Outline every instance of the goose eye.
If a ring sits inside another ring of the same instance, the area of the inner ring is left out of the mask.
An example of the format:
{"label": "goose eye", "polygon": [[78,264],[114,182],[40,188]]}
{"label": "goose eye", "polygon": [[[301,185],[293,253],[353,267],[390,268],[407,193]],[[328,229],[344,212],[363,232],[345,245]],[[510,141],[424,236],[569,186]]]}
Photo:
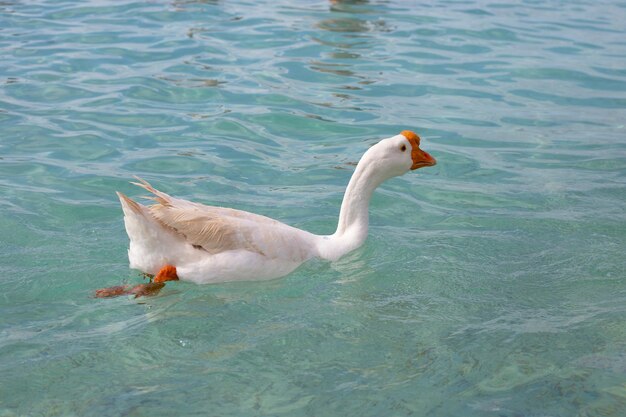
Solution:
{"label": "goose eye", "polygon": [[401,151],[404,152],[406,151],[406,145],[403,144],[400,148]]}

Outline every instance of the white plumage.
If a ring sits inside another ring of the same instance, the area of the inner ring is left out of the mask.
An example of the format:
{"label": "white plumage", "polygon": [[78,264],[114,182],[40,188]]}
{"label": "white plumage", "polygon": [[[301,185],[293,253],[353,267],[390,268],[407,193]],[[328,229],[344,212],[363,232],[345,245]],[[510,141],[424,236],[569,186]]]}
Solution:
{"label": "white plumage", "polygon": [[126,230],[130,239],[129,255],[130,267],[149,274],[156,274],[166,265],[175,266],[178,279],[200,283],[211,283],[228,281],[272,279],[286,275],[310,258],[335,260],[361,245],[367,236],[369,200],[375,188],[386,179],[406,173],[410,169],[434,165],[436,160],[419,148],[419,137],[410,131],[405,131],[400,134],[381,141],[369,149],[360,160],[348,185],[341,208],[337,230],[333,235],[321,236],[298,229],[264,216],[234,209],[209,206],[172,197],[157,190],[144,180],[134,183],[152,193],[155,204],[146,207],[119,193]]}

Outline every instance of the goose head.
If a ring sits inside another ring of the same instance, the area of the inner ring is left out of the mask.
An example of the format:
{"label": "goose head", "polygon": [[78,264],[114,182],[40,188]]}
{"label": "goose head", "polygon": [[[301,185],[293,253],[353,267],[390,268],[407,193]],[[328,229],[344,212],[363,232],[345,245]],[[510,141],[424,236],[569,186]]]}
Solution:
{"label": "goose head", "polygon": [[378,178],[381,182],[393,177],[402,175],[409,171],[424,167],[436,165],[436,161],[430,154],[420,149],[420,137],[412,131],[405,130],[399,134],[389,138],[382,140],[368,150],[361,159],[365,166],[369,166],[371,170],[376,172]]}

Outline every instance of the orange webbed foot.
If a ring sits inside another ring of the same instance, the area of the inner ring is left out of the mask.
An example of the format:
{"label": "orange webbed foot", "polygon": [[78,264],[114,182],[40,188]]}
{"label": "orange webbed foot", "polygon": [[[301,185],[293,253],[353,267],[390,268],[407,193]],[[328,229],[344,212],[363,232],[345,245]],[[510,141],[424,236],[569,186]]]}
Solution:
{"label": "orange webbed foot", "polygon": [[126,285],[109,287],[96,290],[94,296],[97,298],[111,298],[126,295],[134,295],[134,298],[145,296],[156,296],[165,285],[163,282],[158,283],[152,282],[150,283],[140,284],[136,285],[131,288]]}
{"label": "orange webbed foot", "polygon": [[152,282],[155,283],[161,283],[174,280],[179,280],[178,275],[177,277],[176,267],[169,265],[165,265],[160,269],[158,273],[155,277]]}
{"label": "orange webbed foot", "polygon": [[[99,289],[95,291],[94,296],[97,298],[108,298],[117,297],[123,295],[129,295],[134,294],[134,298],[145,296],[153,296],[158,294],[165,285],[165,282],[179,279],[175,267],[171,265],[165,265],[160,269],[158,273],[151,282],[144,284],[138,284],[131,288],[127,285],[122,285]],[[143,276],[152,277],[148,273]]]}
{"label": "orange webbed foot", "polygon": [[128,293],[128,286],[124,285],[119,286],[115,286],[96,290],[94,296],[97,298],[108,298],[120,296]]}
{"label": "orange webbed foot", "polygon": [[126,293],[130,294],[134,294],[134,299],[142,296],[156,296],[165,285],[163,282],[159,283],[151,282],[152,283],[141,284],[137,285],[131,289]]}

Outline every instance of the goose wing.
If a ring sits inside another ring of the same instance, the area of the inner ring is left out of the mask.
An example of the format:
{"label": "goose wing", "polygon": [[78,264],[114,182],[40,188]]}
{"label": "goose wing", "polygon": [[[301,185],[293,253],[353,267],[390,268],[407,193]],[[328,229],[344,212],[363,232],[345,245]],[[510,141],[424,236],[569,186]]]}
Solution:
{"label": "goose wing", "polygon": [[157,203],[148,207],[149,212],[162,226],[170,229],[183,237],[185,241],[211,254],[234,250],[247,250],[267,257],[301,262],[313,256],[312,234],[264,216],[228,208],[209,206],[172,197],[167,194],[157,190],[144,180],[137,178],[140,182],[134,183],[153,194],[152,199]]}

